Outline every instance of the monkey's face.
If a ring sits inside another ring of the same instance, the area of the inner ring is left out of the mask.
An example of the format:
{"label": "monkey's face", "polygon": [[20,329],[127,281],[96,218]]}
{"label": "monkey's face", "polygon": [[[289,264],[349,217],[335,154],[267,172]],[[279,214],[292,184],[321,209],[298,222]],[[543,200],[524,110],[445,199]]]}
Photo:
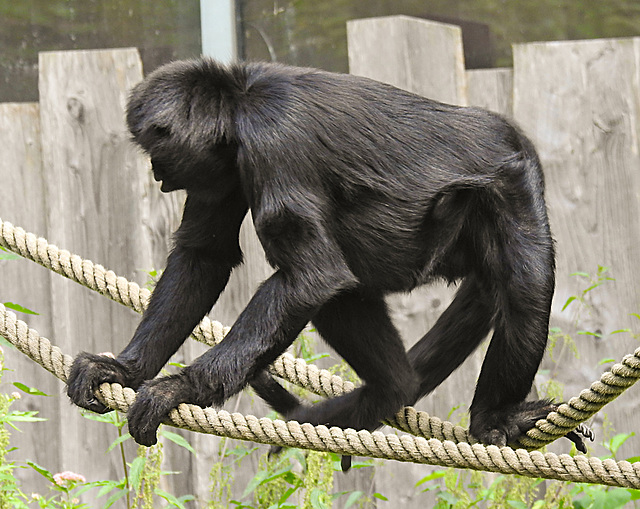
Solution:
{"label": "monkey's face", "polygon": [[192,147],[178,142],[171,136],[164,135],[149,145],[138,143],[150,157],[153,176],[156,181],[161,183],[161,192],[168,192],[179,190],[185,190],[190,194],[205,194],[221,188],[230,181],[236,182],[237,171],[236,156],[238,150],[225,142],[212,143],[202,151],[194,151]]}
{"label": "monkey's face", "polygon": [[153,173],[156,181],[162,182],[162,191],[167,192],[185,188],[190,194],[215,189],[235,167],[236,153],[235,144],[229,141],[233,137],[230,131],[233,122],[228,112],[222,113],[222,93],[216,81],[212,80],[207,69],[190,66],[178,62],[161,67],[135,86],[131,92],[127,109],[127,123],[134,140],[151,158]]}
{"label": "monkey's face", "polygon": [[153,175],[156,182],[161,182],[161,191],[165,193],[180,189],[184,189],[183,185],[173,179],[171,169],[161,162],[152,158],[151,161]]}

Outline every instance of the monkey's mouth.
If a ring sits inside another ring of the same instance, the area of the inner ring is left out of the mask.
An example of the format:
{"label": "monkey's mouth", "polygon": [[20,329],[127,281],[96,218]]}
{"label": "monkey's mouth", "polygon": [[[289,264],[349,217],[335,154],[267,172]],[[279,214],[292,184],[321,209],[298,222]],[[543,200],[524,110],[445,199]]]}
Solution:
{"label": "monkey's mouth", "polygon": [[162,180],[161,189],[161,191],[166,193],[179,189],[179,186],[176,185],[167,180]]}
{"label": "monkey's mouth", "polygon": [[155,181],[161,183],[161,191],[167,193],[175,190],[181,188],[170,180],[154,171],[153,177]]}

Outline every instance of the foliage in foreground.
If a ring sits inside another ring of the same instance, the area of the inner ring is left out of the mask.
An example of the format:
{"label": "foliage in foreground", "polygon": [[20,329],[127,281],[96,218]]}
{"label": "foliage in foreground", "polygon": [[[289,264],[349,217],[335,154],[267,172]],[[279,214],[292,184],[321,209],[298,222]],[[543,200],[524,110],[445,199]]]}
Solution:
{"label": "foliage in foreground", "polygon": [[[264,454],[264,449],[248,443],[227,439],[221,439],[218,457],[210,471],[209,501],[196,501],[192,494],[178,497],[161,489],[163,476],[178,474],[162,470],[163,442],[172,442],[196,454],[191,445],[180,435],[163,428],[159,431],[162,441],[152,448],[138,447],[136,458],[127,458],[124,444],[132,438],[124,430],[127,420],[116,411],[103,415],[82,412],[86,418],[112,426],[115,438],[106,453],[118,455],[122,469],[122,477],[117,480],[87,481],[83,475],[68,471],[54,473],[30,460],[10,461],[6,455],[16,449],[10,447],[10,430],[18,424],[45,420],[31,412],[12,410],[11,405],[25,394],[29,397],[47,397],[41,391],[16,381],[16,391],[9,394],[0,393],[0,509],[33,507],[70,509],[90,507],[81,500],[84,493],[91,492],[104,509],[118,503],[128,508],[191,507],[254,509],[291,509],[300,507],[307,509],[374,507],[379,501],[383,507],[388,499],[381,492],[367,495],[360,491],[335,492],[333,484],[335,472],[340,472],[340,457],[334,454],[288,449],[277,455]],[[615,509],[638,504],[640,491],[576,483],[567,483],[452,469],[435,469],[415,485],[416,495],[428,501],[435,500],[435,509],[479,507],[528,509],[559,508],[594,509]],[[572,336],[558,329],[551,329],[549,350],[550,358],[557,368],[541,374],[548,380],[537,389],[544,396],[563,399],[563,388],[555,377],[561,358],[568,352],[578,356],[578,344]],[[589,299],[591,292],[611,280],[605,267],[598,267],[596,274],[576,273],[585,283],[585,289],[567,300],[563,309],[574,306],[574,322],[578,336],[597,336],[600,332],[582,331],[578,326],[580,316],[590,310]],[[25,494],[15,476],[16,471],[23,468],[33,469],[41,475],[46,483],[45,493]],[[255,477],[242,489],[234,484],[235,473],[247,458],[260,456]],[[621,447],[633,434],[615,434],[608,426],[602,442],[610,458],[616,459]],[[297,343],[297,354],[313,361],[324,356],[315,354],[309,336],[302,336]],[[352,469],[365,468],[374,472],[376,461],[353,461]],[[354,381],[354,374],[343,363],[333,369]],[[35,313],[17,304],[4,303],[16,312],[31,314]],[[5,370],[3,353],[0,347],[0,377]],[[609,333],[633,333],[626,328]],[[0,248],[0,259],[10,259]],[[610,363],[614,359],[603,359],[600,364]],[[635,456],[628,461],[639,461]]]}

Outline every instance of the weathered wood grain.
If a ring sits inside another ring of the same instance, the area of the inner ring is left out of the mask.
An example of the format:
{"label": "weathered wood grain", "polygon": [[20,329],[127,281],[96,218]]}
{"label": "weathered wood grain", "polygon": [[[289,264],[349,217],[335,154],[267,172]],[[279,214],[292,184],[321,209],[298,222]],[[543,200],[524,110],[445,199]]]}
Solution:
{"label": "weathered wood grain", "polygon": [[[638,312],[640,280],[635,265],[640,256],[639,223],[640,39],[630,39],[517,45],[514,51],[514,70],[464,71],[460,35],[455,27],[401,17],[351,21],[348,26],[351,70],[442,101],[486,107],[516,119],[537,145],[545,167],[550,215],[558,246],[558,280],[553,323],[570,332],[577,328],[603,332],[603,337],[577,336],[581,358],[576,360],[565,350],[561,373],[554,373],[566,384],[565,395],[571,395],[599,376],[601,358],[619,357],[638,345],[629,334],[610,334],[623,327],[638,328],[637,320],[628,314]],[[145,270],[164,267],[169,235],[179,223],[181,197],[161,195],[148,170],[148,164],[130,144],[122,119],[127,90],[143,76],[136,50],[111,51],[46,53],[40,57],[41,104],[0,104],[0,142],[4,148],[0,168],[0,216],[143,283]],[[129,339],[140,317],[27,261],[0,261],[0,301],[16,301],[42,314],[27,320],[68,352],[120,350]],[[16,406],[40,410],[50,421],[29,426],[41,431],[13,435],[21,454],[54,470],[73,469],[93,479],[120,477],[120,466],[102,453],[113,438],[103,425],[83,420],[68,403],[61,384],[31,362],[6,351],[13,373],[5,374],[5,381],[18,380],[55,395],[51,398],[24,397]],[[248,219],[241,232],[246,264],[235,272],[229,286],[210,316],[230,326],[260,283],[271,273]],[[425,506],[425,499],[415,494],[414,483],[428,473],[428,467],[389,462],[381,468],[373,486],[366,472],[354,480],[354,472],[337,480],[338,489],[375,489],[408,508]],[[432,325],[451,298],[451,290],[435,286],[391,299],[394,320],[410,345]],[[170,479],[170,490],[178,495],[189,492],[206,499],[210,466],[217,457],[219,441],[211,436],[188,434],[198,451],[197,459],[169,451],[167,468],[187,473]],[[480,351],[419,406],[426,411],[445,418],[454,405],[469,406],[481,360]],[[591,310],[580,314],[577,326],[571,309],[560,311],[567,298],[584,288],[570,273],[577,270],[594,271],[598,264],[610,266],[617,280],[590,293]],[[618,433],[636,431],[640,410],[632,391],[606,409]],[[246,392],[226,407],[264,415],[264,406],[254,407]],[[191,343],[178,354],[178,360],[188,362],[203,349]],[[248,462],[237,477],[240,492],[253,472]],[[637,439],[628,440],[620,456],[637,454]],[[26,473],[26,485],[37,480]]]}
{"label": "weathered wood grain", "polygon": [[457,26],[404,16],[384,17],[347,21],[347,30],[349,65],[350,73],[375,79],[438,101],[463,105],[467,103],[464,63],[461,29]]}
{"label": "weathered wood grain", "polygon": [[[579,329],[602,333],[602,337],[577,335],[579,360],[566,351],[559,379],[566,384],[565,395],[572,395],[599,375],[603,368],[597,363],[604,358],[618,358],[637,347],[637,339],[628,334],[610,334],[617,329],[628,328],[638,330],[638,320],[629,314],[638,312],[640,301],[640,272],[636,269],[640,255],[640,159],[638,154],[640,101],[639,75],[640,38],[528,44],[514,46],[514,114],[517,121],[532,138],[540,153],[545,170],[548,201],[552,226],[557,242],[558,275],[556,294],[553,306],[554,324],[571,333]],[[598,265],[608,266],[616,279],[589,293],[591,309],[582,311],[576,320],[576,303],[562,311],[568,296],[577,294],[589,285],[569,275],[576,271],[596,272]],[[640,415],[639,400],[632,391],[605,409],[617,432],[637,432]],[[635,438],[628,440],[620,456],[636,454],[640,443]]]}
{"label": "weathered wood grain", "polygon": [[[136,49],[92,51],[52,52],[40,54],[39,63],[40,112],[43,153],[46,235],[50,241],[104,265],[129,278],[144,283],[147,277],[143,271],[164,266],[169,233],[174,229],[179,219],[180,199],[162,197],[149,171],[149,165],[130,141],[124,122],[124,109],[129,89],[142,78],[141,62]],[[137,314],[90,291],[52,274],[51,285],[51,338],[67,353],[74,354],[82,350],[94,352],[110,351],[119,352],[129,340],[139,320]],[[76,470],[93,479],[120,478],[122,469],[115,455],[101,455],[115,436],[115,431],[81,417],[63,395],[59,401],[62,426],[56,435],[49,436],[50,446],[59,449],[59,464],[50,468]]]}
{"label": "weathered wood grain", "polygon": [[[347,25],[350,72],[385,82],[426,97],[449,103],[463,105],[468,103],[461,34],[460,27],[402,16],[389,17],[350,21]],[[388,300],[393,318],[408,348],[430,329],[452,299],[455,289],[441,283],[415,289],[411,294],[393,295]],[[472,399],[475,383],[481,364],[482,352],[478,352],[467,360],[463,366],[429,396],[418,403],[417,407],[433,415],[445,417],[458,405],[465,412]],[[425,496],[417,494],[414,485],[430,471],[423,466],[391,463],[378,468],[375,477],[376,489],[393,499],[402,496],[403,507],[415,509],[425,507]]]}
{"label": "weathered wood grain", "polygon": [[467,71],[468,99],[469,105],[485,108],[489,110],[500,114],[506,117],[513,117],[513,69],[501,68],[503,69],[491,69],[471,70]]}
{"label": "weathered wood grain", "polygon": [[[0,104],[0,144],[3,148],[0,160],[0,217],[4,220],[44,234],[46,227],[44,182],[41,150],[39,108],[36,103]],[[49,271],[27,260],[0,261],[0,302],[14,302],[40,314],[36,316],[20,314],[21,318],[26,320],[46,336],[52,333],[50,282]],[[13,433],[11,445],[20,448],[12,457],[22,459],[29,458],[40,464],[58,464],[60,447],[51,447],[50,436],[60,436],[61,422],[58,399],[23,395],[22,399],[14,404],[15,409],[27,411],[37,411],[50,421],[24,425],[25,433]],[[8,394],[17,390],[10,383],[19,382],[38,388],[48,394],[58,395],[62,389],[62,384],[39,366],[15,350],[4,348],[5,364],[9,370],[2,374],[2,391]],[[42,484],[42,477],[34,471],[20,469],[17,474],[27,487],[34,487]]]}

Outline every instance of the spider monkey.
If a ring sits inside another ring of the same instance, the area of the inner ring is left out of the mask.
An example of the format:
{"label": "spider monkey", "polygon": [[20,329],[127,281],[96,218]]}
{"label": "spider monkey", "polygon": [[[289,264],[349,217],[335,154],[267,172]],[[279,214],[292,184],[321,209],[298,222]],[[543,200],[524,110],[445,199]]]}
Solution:
{"label": "spider monkey", "polygon": [[[139,444],[154,445],[159,424],[177,404],[219,405],[250,383],[279,412],[301,422],[373,430],[402,407],[433,391],[493,331],[471,406],[471,434],[485,444],[509,445],[557,406],[547,400],[525,401],[545,350],[554,284],[554,247],[543,194],[543,172],[533,144],[515,127],[499,116],[481,109],[442,104],[366,78],[270,63],[241,63],[225,66],[209,59],[174,62],[154,71],[131,91],[126,120],[134,141],[150,156],[153,172],[164,193],[183,188],[187,193],[182,222],[175,235],[175,245],[142,320],[129,345],[114,359],[82,352],[74,361],[68,383],[68,394],[75,404],[101,413],[108,410],[95,399],[94,391],[102,382],[116,382],[139,391],[128,415],[130,432]],[[154,378],[216,301],[242,257],[238,241],[240,225],[249,210],[273,273],[259,288],[223,341],[176,375]],[[311,406],[302,405],[264,371],[281,354],[310,320],[324,338],[354,369],[364,384],[351,393]],[[433,327],[407,352],[390,318],[384,296],[394,292],[405,292],[438,279],[460,283],[455,298]],[[579,447],[582,441],[574,432],[569,436]]]}

